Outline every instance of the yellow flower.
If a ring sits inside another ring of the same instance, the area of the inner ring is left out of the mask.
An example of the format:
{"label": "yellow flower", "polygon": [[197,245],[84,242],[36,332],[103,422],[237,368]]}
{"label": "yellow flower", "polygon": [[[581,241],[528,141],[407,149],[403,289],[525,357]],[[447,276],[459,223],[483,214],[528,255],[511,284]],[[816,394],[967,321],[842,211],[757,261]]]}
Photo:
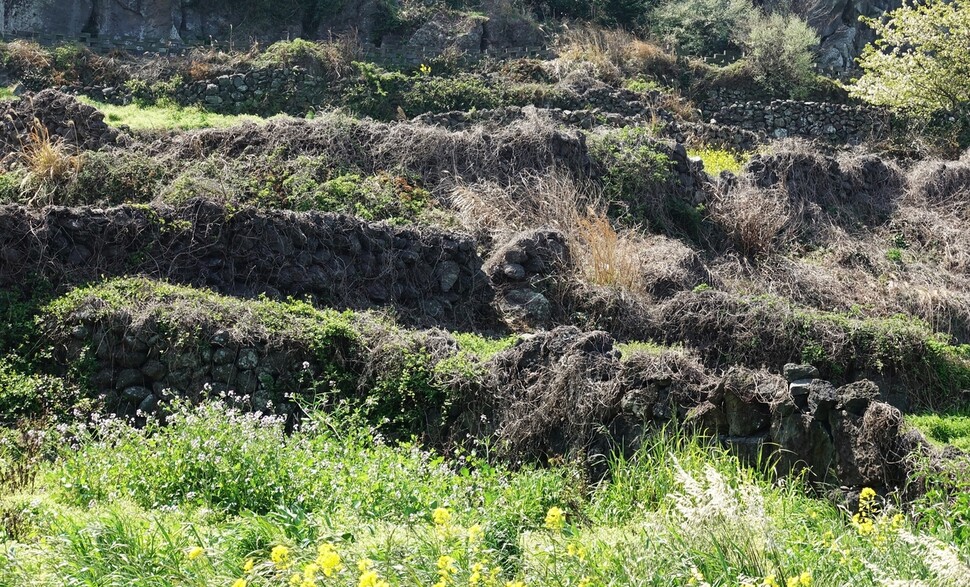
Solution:
{"label": "yellow flower", "polygon": [[479,584],[480,580],[481,582],[482,573],[485,569],[485,565],[480,562],[473,564],[469,578],[469,585],[473,587]]}
{"label": "yellow flower", "polygon": [[763,585],[767,587],[779,587],[779,585],[774,574],[770,574],[765,577],[763,581]]}
{"label": "yellow flower", "polygon": [[303,576],[299,573],[294,573],[291,577],[289,581],[290,586],[295,587],[299,587],[303,581]]}
{"label": "yellow flower", "polygon": [[325,576],[330,577],[342,569],[341,558],[332,545],[328,543],[323,543],[318,548],[318,555],[316,561]]}
{"label": "yellow flower", "polygon": [[553,505],[547,512],[544,525],[548,529],[556,531],[561,531],[565,523],[565,514],[563,510]]}
{"label": "yellow flower", "polygon": [[247,582],[245,579],[241,578],[235,581],[232,585],[232,587],[247,587]]}
{"label": "yellow flower", "polygon": [[281,569],[284,569],[290,566],[290,551],[286,546],[278,545],[271,550],[271,560],[275,566]]}
{"label": "yellow flower", "polygon": [[810,587],[812,583],[812,576],[810,572],[804,570],[801,574],[788,578],[786,582],[787,587]]}
{"label": "yellow flower", "polygon": [[372,570],[367,570],[362,573],[359,582],[358,587],[389,587],[389,584],[385,581],[380,579],[377,573]]}
{"label": "yellow flower", "polygon": [[505,587],[525,587],[525,583],[521,581],[507,581],[505,585]]}
{"label": "yellow flower", "polygon": [[483,530],[479,524],[474,524],[467,529],[467,537],[470,542],[477,542],[482,538],[483,534]]}
{"label": "yellow flower", "polygon": [[452,556],[443,555],[438,558],[437,562],[437,566],[440,572],[448,573],[452,573],[456,571],[454,564],[455,560]]}
{"label": "yellow flower", "polygon": [[362,573],[370,570],[373,565],[373,561],[369,558],[359,559],[357,566],[358,570]]}
{"label": "yellow flower", "polygon": [[304,566],[303,575],[305,580],[315,581],[316,575],[321,569],[320,565],[314,562],[311,562]]}
{"label": "yellow flower", "polygon": [[580,581],[578,585],[578,587],[591,587],[592,583],[592,579],[588,576],[584,576]]}
{"label": "yellow flower", "polygon": [[875,490],[869,487],[864,487],[860,493],[860,501],[869,501],[874,499],[876,495]]}
{"label": "yellow flower", "polygon": [[205,552],[204,548],[199,546],[195,546],[188,551],[187,556],[189,560],[194,560],[202,556]]}
{"label": "yellow flower", "polygon": [[255,565],[255,563],[254,559],[250,558],[251,559],[247,559],[243,566],[243,571],[248,573],[248,572],[252,571]]}
{"label": "yellow flower", "polygon": [[571,543],[567,545],[567,554],[580,560],[585,560],[586,554],[585,548],[579,545]]}
{"label": "yellow flower", "polygon": [[446,525],[450,522],[451,518],[451,512],[446,508],[441,508],[439,507],[434,510],[432,514],[432,518],[435,524],[441,526]]}

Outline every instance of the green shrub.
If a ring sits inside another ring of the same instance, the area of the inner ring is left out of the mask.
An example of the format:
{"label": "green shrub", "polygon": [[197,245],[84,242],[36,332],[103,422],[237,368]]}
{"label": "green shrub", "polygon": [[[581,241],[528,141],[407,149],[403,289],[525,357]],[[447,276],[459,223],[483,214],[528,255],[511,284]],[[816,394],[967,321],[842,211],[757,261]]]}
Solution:
{"label": "green shrub", "polygon": [[67,200],[84,204],[101,205],[111,205],[129,202],[149,202],[156,196],[161,185],[168,180],[171,172],[171,166],[163,164],[156,158],[130,151],[112,151],[110,152],[90,152],[85,155],[84,163],[74,182],[66,188],[68,192]]}
{"label": "green shrub", "polygon": [[818,34],[804,21],[797,16],[773,13],[752,21],[744,39],[743,43],[749,54],[746,60],[747,67],[752,71],[756,81],[769,91],[776,95],[786,95],[793,98],[805,98],[816,85],[816,74],[814,68],[814,52],[819,42]]}
{"label": "green shrub", "polygon": [[489,109],[500,105],[499,94],[478,77],[471,75],[460,75],[454,78],[430,77],[418,77],[403,96],[404,103],[403,108],[407,116],[411,117],[429,112],[464,111],[475,109]]}
{"label": "green shrub", "polygon": [[630,225],[636,225],[646,222],[656,227],[667,228],[672,204],[664,192],[674,177],[671,159],[661,151],[648,129],[637,127],[625,127],[618,130],[591,136],[589,143],[590,154],[601,173],[600,181],[605,195],[611,203],[610,215]]}
{"label": "green shrub", "polygon": [[747,0],[665,0],[651,11],[651,27],[655,35],[661,38],[674,40],[682,52],[691,55],[710,55],[736,46],[738,31],[747,26],[750,21],[758,16],[757,8]]}
{"label": "green shrub", "polygon": [[378,120],[392,120],[399,117],[399,111],[404,101],[403,96],[408,87],[409,77],[399,72],[388,72],[371,63],[361,62],[353,62],[354,67],[358,70],[358,76],[354,83],[348,87],[343,97],[343,104],[351,111],[362,116],[369,116]]}
{"label": "green shrub", "polygon": [[0,356],[0,426],[11,426],[29,420],[49,418],[63,420],[71,417],[71,410],[78,402],[80,397],[77,389],[72,389],[60,378],[48,375],[30,374],[24,372],[6,359]]}
{"label": "green shrub", "polygon": [[273,44],[258,56],[254,62],[256,67],[301,67],[313,76],[331,80],[335,79],[351,71],[351,45],[347,43],[333,42],[314,42],[298,38],[290,41],[280,41]]}

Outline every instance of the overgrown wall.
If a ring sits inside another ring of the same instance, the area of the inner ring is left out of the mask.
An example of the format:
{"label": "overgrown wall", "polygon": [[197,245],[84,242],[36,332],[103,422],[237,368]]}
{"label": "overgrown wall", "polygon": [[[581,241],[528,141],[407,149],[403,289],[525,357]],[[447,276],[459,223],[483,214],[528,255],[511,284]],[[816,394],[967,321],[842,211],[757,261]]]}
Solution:
{"label": "overgrown wall", "polygon": [[38,212],[18,206],[0,206],[0,287],[16,287],[32,274],[38,273],[59,288],[104,277],[141,274],[243,296],[266,294],[273,298],[309,296],[323,305],[359,309],[381,306],[396,308],[402,321],[413,324],[488,325],[491,289],[481,269],[482,263],[470,238],[445,232],[396,228],[343,216],[312,213],[266,212],[249,209],[237,210],[208,202],[198,201],[183,208],[153,208],[145,206],[124,206],[108,209],[78,208],[52,208]]}

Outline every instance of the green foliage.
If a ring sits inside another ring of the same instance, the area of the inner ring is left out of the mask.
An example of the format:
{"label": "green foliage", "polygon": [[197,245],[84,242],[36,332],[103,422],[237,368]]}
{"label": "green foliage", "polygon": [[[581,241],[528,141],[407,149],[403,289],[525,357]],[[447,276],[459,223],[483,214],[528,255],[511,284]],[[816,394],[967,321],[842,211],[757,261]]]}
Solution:
{"label": "green foliage", "polygon": [[655,7],[651,13],[651,28],[657,37],[674,40],[681,52],[691,55],[708,55],[724,51],[735,46],[738,39],[738,32],[759,16],[758,10],[747,0],[665,0]]}
{"label": "green foliage", "polygon": [[161,185],[170,178],[171,166],[163,164],[155,158],[129,151],[91,152],[86,154],[84,163],[74,182],[65,188],[68,193],[65,198],[69,201],[88,204],[119,204],[127,202],[149,202],[156,196]]}
{"label": "green foliage", "polygon": [[752,20],[743,42],[749,54],[745,63],[752,72],[756,81],[774,95],[786,95],[792,98],[803,98],[809,95],[815,85],[814,52],[819,43],[819,36],[804,20],[792,14],[773,13]]}
{"label": "green foliage", "polygon": [[98,102],[82,96],[81,101],[95,107],[105,115],[106,122],[113,126],[125,126],[133,130],[157,130],[209,128],[220,128],[248,122],[263,122],[261,118],[249,115],[232,115],[216,114],[194,106],[183,107],[166,100],[156,102],[152,99],[121,106]]}
{"label": "green foliage", "polygon": [[374,64],[365,62],[353,62],[354,67],[358,70],[358,77],[354,84],[347,89],[344,95],[344,103],[347,108],[362,116],[368,116],[380,120],[389,120],[396,119],[399,115],[399,109],[403,101],[403,95],[407,88],[408,77],[400,72],[387,72]]}
{"label": "green foliage", "polygon": [[658,225],[659,219],[669,212],[657,206],[658,192],[674,178],[671,159],[659,149],[649,130],[641,127],[625,127],[618,130],[591,137],[589,143],[590,155],[603,172],[601,180],[605,196],[611,201],[611,216],[631,224],[637,224],[647,221]]}
{"label": "green foliage", "polygon": [[951,444],[966,451],[970,451],[970,412],[965,411],[949,413],[928,413],[907,416],[907,421],[933,440],[942,443]]}
{"label": "green foliage", "polygon": [[270,46],[255,59],[254,66],[263,68],[282,67],[288,68],[301,67],[313,76],[328,79],[335,79],[342,73],[350,68],[350,64],[346,60],[339,44],[333,43],[314,42],[298,38],[290,41],[279,41]]}
{"label": "green foliage", "polygon": [[383,173],[367,178],[354,174],[340,176],[321,184],[309,206],[305,203],[301,206],[323,211],[348,213],[369,221],[387,220],[394,224],[411,224],[425,215],[433,205],[433,200],[429,192],[414,185],[405,177]]}
{"label": "green foliage", "polygon": [[903,260],[903,254],[902,249],[894,247],[887,250],[885,255],[887,260],[897,263],[901,263]]}
{"label": "green foliage", "polygon": [[79,401],[77,390],[69,388],[61,378],[47,375],[28,374],[0,356],[0,426],[12,426],[26,421],[53,418],[69,418],[71,411]]}
{"label": "green foliage", "polygon": [[[279,420],[241,414],[218,404],[194,407],[174,405],[167,427],[151,422],[141,430],[115,420],[69,431],[76,447],[61,443],[59,458],[39,478],[38,495],[0,499],[6,520],[25,519],[23,539],[0,547],[0,584],[48,587],[82,582],[112,587],[134,584],[192,586],[230,584],[240,577],[252,584],[283,587],[294,573],[301,577],[323,542],[339,553],[344,569],[324,579],[328,584],[357,585],[361,579],[355,562],[364,558],[389,585],[432,584],[445,566],[454,584],[468,584],[473,563],[481,563],[478,584],[490,585],[518,579],[529,585],[653,585],[667,587],[704,582],[712,584],[881,585],[890,579],[935,583],[934,557],[946,555],[950,565],[966,565],[967,552],[938,543],[955,535],[951,529],[930,524],[938,519],[960,524],[959,510],[941,493],[934,518],[898,516],[890,499],[873,498],[873,533],[861,533],[839,506],[818,497],[799,479],[780,480],[744,465],[716,443],[670,429],[645,437],[641,448],[627,457],[612,456],[603,482],[587,484],[578,464],[558,463],[542,469],[510,468],[464,450],[448,458],[410,444],[387,445],[353,419],[312,412],[306,426],[286,436]],[[270,561],[272,549],[283,545],[292,564],[281,570]],[[914,545],[898,529],[917,534]]]}
{"label": "green foliage", "polygon": [[965,121],[970,110],[970,78],[965,73],[970,64],[970,45],[964,41],[970,36],[970,5],[966,2],[945,2],[941,0],[932,0],[928,2],[904,6],[888,13],[884,19],[865,19],[866,24],[873,28],[878,36],[877,40],[865,48],[858,64],[864,73],[850,89],[851,93],[872,103],[924,117],[938,111],[950,113]]}
{"label": "green foliage", "polygon": [[475,109],[491,109],[501,104],[498,93],[487,85],[481,78],[473,75],[460,75],[453,78],[431,77],[419,76],[414,82],[409,90],[404,93],[404,110],[409,117],[431,112],[464,111]]}
{"label": "green foliage", "polygon": [[0,175],[0,203],[15,203],[20,201],[21,191],[21,185],[24,180],[23,175],[14,171],[10,171]]}

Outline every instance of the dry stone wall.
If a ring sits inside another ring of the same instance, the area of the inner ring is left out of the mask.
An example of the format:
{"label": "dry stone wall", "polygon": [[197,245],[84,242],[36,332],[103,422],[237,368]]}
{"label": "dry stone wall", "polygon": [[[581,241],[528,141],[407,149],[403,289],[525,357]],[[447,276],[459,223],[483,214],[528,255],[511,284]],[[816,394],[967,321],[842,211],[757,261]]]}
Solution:
{"label": "dry stone wall", "polygon": [[766,135],[771,138],[801,137],[843,143],[858,144],[871,139],[885,138],[892,129],[892,118],[888,112],[871,107],[822,102],[806,102],[787,100],[733,102],[721,99],[706,104],[704,109],[705,115],[710,117],[712,123],[731,126]]}
{"label": "dry stone wall", "polygon": [[442,324],[456,327],[488,324],[491,290],[471,238],[456,234],[369,224],[351,217],[314,213],[263,212],[252,209],[235,210],[203,200],[178,209],[125,206],[108,209],[78,208],[51,208],[40,212],[17,206],[0,206],[0,287],[15,287],[32,272],[51,281],[58,288],[106,277],[141,274],[242,296],[266,294],[273,298],[308,296],[323,305],[359,309],[381,306],[396,308],[402,321],[414,324]]}

